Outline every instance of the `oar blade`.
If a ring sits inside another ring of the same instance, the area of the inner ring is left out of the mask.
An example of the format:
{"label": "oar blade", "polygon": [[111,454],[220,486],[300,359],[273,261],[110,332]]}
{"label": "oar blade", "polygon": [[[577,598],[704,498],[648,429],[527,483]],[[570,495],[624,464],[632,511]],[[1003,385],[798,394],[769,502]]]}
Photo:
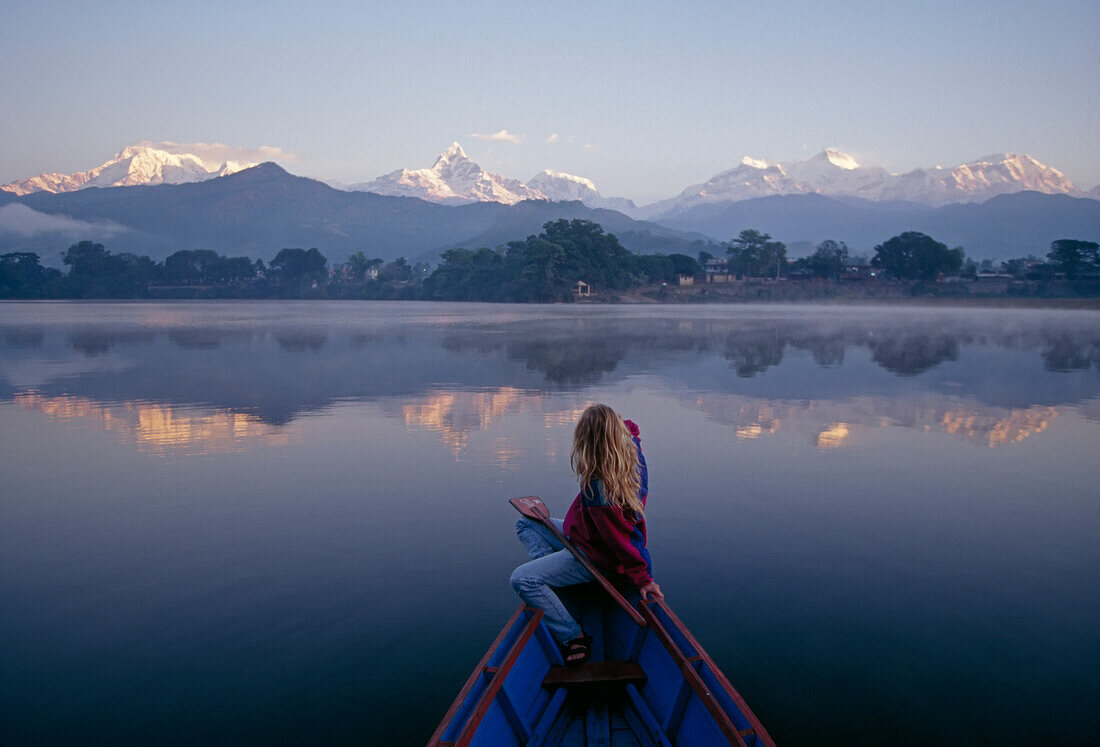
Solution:
{"label": "oar blade", "polygon": [[541,522],[546,521],[551,517],[548,509],[542,501],[537,496],[510,498],[509,503],[515,507],[520,513],[529,518]]}

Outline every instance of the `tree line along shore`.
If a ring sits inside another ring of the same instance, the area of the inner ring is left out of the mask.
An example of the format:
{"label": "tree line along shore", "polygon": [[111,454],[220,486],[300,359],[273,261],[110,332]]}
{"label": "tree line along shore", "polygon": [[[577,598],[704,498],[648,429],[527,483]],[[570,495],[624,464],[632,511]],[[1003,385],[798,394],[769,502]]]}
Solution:
{"label": "tree line along shore", "polygon": [[399,259],[387,262],[358,250],[342,263],[332,265],[318,249],[283,248],[270,261],[224,256],[209,250],[179,250],[160,262],[133,253],[113,253],[101,244],[82,240],[62,252],[64,271],[42,265],[36,252],[14,252],[0,255],[0,299],[102,299],[233,298],[429,300],[550,303],[571,302],[782,300],[913,297],[1100,298],[1100,252],[1095,242],[1072,239],[1055,240],[1044,258],[1029,256],[998,262],[969,260],[962,247],[951,248],[922,233],[905,232],[876,245],[871,256],[854,255],[842,241],[823,240],[808,257],[789,259],[785,245],[756,230],[746,230],[724,245],[725,255],[634,254],[594,221],[564,219],[546,223],[541,233],[494,248],[446,250],[436,266]]}

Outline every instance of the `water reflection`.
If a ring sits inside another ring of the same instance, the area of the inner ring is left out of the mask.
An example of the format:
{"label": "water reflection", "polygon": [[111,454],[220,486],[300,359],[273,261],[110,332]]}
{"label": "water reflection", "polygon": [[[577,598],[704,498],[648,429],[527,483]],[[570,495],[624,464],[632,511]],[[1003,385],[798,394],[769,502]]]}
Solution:
{"label": "water reflection", "polygon": [[857,397],[838,400],[763,401],[734,395],[707,394],[696,396],[691,402],[712,421],[730,426],[738,439],[756,439],[788,429],[805,434],[807,439],[822,449],[839,448],[855,435],[878,428],[895,427],[941,432],[974,443],[995,447],[1022,441],[1031,436],[1044,432],[1064,408],[1045,406],[1010,408],[991,406],[950,396],[925,396],[916,401],[892,397]]}
{"label": "water reflection", "polygon": [[568,471],[569,431],[592,399],[614,403],[641,423],[651,466],[651,546],[673,604],[783,743],[812,743],[823,731],[852,744],[921,743],[951,734],[964,744],[1017,740],[1012,704],[1022,698],[1049,716],[1054,742],[1089,743],[1098,639],[1096,445],[1100,420],[1100,314],[797,308],[522,308],[452,304],[197,304],[0,304],[0,473],[4,478],[4,519],[0,525],[0,660],[18,686],[6,694],[16,743],[147,742],[167,733],[186,743],[248,741],[421,744],[515,602],[506,576],[519,558],[504,497],[533,492],[564,508],[575,489]]}
{"label": "water reflection", "polygon": [[[576,398],[558,399],[554,395],[627,382],[659,389],[731,429],[736,439],[756,439],[789,429],[801,432],[820,449],[837,449],[862,432],[887,426],[931,430],[989,446],[1012,444],[1045,431],[1065,407],[1083,404],[1100,394],[1100,332],[1093,315],[992,315],[960,312],[908,316],[854,312],[817,318],[781,314],[693,318],[658,312],[627,318],[595,312],[550,320],[530,313],[493,324],[474,315],[442,324],[337,324],[252,321],[235,325],[191,323],[98,326],[79,322],[0,325],[0,398],[57,418],[91,419],[150,451],[180,448],[238,449],[253,438],[277,443],[281,428],[303,415],[350,401],[378,401],[409,428],[436,432],[456,457],[465,450],[471,437],[507,415],[536,413],[560,423],[575,417]],[[512,447],[500,446],[502,462]]]}
{"label": "water reflection", "polygon": [[286,430],[265,423],[250,415],[223,411],[205,413],[180,411],[169,405],[138,401],[130,401],[113,404],[99,404],[88,398],[66,395],[47,397],[32,391],[15,393],[14,402],[20,408],[39,412],[52,420],[94,423],[126,442],[135,444],[141,452],[162,454],[172,451],[194,454],[230,453],[244,451],[249,441],[260,440],[269,445],[288,445],[290,440]]}

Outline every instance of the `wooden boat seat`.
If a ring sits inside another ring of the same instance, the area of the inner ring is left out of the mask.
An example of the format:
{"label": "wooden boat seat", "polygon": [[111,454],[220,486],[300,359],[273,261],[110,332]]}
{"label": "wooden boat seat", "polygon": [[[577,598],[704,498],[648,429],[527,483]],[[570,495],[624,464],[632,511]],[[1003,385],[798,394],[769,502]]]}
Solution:
{"label": "wooden boat seat", "polygon": [[552,666],[542,682],[543,687],[551,688],[590,685],[629,684],[642,685],[648,678],[639,663],[623,661],[600,661],[568,666]]}

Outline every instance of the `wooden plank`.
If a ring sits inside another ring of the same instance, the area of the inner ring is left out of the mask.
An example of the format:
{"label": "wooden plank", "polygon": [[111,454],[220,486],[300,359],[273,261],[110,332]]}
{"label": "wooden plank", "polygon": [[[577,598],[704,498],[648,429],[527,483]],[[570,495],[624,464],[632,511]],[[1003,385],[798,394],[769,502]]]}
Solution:
{"label": "wooden plank", "polygon": [[589,662],[579,665],[553,666],[543,680],[542,685],[547,688],[594,684],[643,684],[646,680],[646,674],[639,664],[635,662],[611,661]]}
{"label": "wooden plank", "polygon": [[586,714],[585,727],[585,733],[586,747],[610,747],[611,741],[610,719],[606,700],[601,698],[590,704]]}
{"label": "wooden plank", "polygon": [[671,744],[661,729],[659,724],[648,704],[634,685],[627,685],[625,689],[629,703],[623,707],[628,710],[632,705],[634,711],[640,719],[645,728],[649,739],[655,744],[659,744],[663,747],[671,747]]}
{"label": "wooden plank", "polygon": [[528,726],[517,712],[505,689],[500,689],[496,695],[496,700],[513,730],[520,739],[521,743],[526,743],[530,737],[531,732]]}
{"label": "wooden plank", "polygon": [[652,735],[644,722],[636,711],[629,702],[625,702],[622,711],[622,716],[629,726],[631,732],[639,744],[648,747],[659,747],[661,744],[654,735]]}
{"label": "wooden plank", "polygon": [[545,744],[551,729],[559,716],[568,693],[565,689],[559,689],[554,694],[533,730],[531,736],[528,740],[527,747],[540,747]]}
{"label": "wooden plank", "polygon": [[680,727],[687,705],[694,690],[691,683],[685,678],[680,685],[677,695],[662,727],[663,732],[670,735],[675,735]]}
{"label": "wooden plank", "polygon": [[[585,747],[611,747],[611,733],[606,688],[599,686],[587,689],[585,701],[587,705],[585,720]],[[602,662],[605,657],[605,644],[604,606],[601,600],[592,595],[585,594],[582,599],[582,625],[591,637],[591,662]]]}

